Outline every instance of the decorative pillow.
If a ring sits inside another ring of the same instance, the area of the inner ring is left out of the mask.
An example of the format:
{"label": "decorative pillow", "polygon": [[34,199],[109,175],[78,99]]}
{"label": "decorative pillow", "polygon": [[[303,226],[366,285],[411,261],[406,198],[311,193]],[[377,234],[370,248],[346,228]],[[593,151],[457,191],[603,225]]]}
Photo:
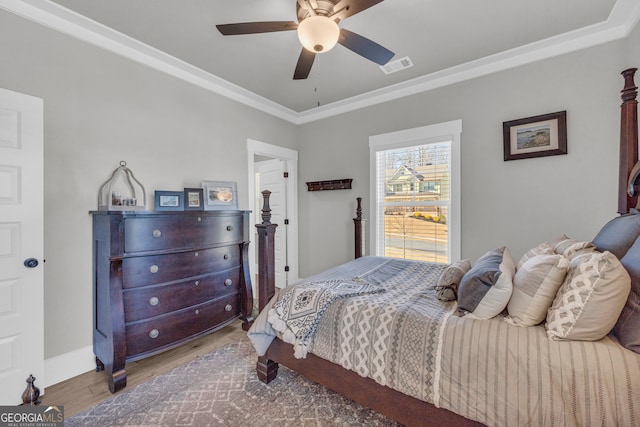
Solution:
{"label": "decorative pillow", "polygon": [[595,246],[591,242],[583,241],[579,241],[572,239],[568,238],[556,244],[553,248],[555,253],[562,255],[570,260],[574,257],[578,255],[579,253],[588,252],[595,250]]}
{"label": "decorative pillow", "polygon": [[516,270],[519,270],[526,261],[531,258],[535,256],[547,254],[553,254],[555,253],[552,246],[548,242],[544,242],[539,245],[531,249],[525,253],[517,263]]}
{"label": "decorative pillow", "polygon": [[628,273],[618,259],[610,252],[594,252],[577,255],[570,263],[566,277],[555,298],[552,305],[548,310],[546,328],[548,337],[555,340],[562,339],[592,341],[599,340],[609,333],[615,324],[624,306],[630,291],[631,281]]}
{"label": "decorative pillow", "polygon": [[614,329],[614,333],[618,338],[621,344],[628,349],[640,354],[640,237],[638,237],[634,243],[621,260],[622,265],[626,268],[631,277],[631,290],[630,294]]}
{"label": "decorative pillow", "polygon": [[517,271],[513,280],[513,292],[508,304],[509,323],[519,326],[532,326],[540,323],[545,319],[547,311],[553,302],[558,290],[563,283],[570,262],[560,254],[546,254],[532,257],[525,262]]}
{"label": "decorative pillow", "polygon": [[439,300],[448,301],[456,300],[458,288],[460,281],[466,272],[467,273],[471,268],[470,260],[466,259],[464,260],[460,260],[453,263],[447,267],[440,277],[436,286],[436,295]]}
{"label": "decorative pillow", "polygon": [[607,223],[598,233],[592,242],[598,250],[602,252],[606,251],[610,251],[620,259],[625,255],[636,239],[640,234],[640,214],[627,214],[615,218]]}
{"label": "decorative pillow", "polygon": [[458,307],[465,315],[475,319],[489,319],[501,313],[507,305],[512,293],[513,285],[512,280],[515,273],[515,266],[511,255],[506,246],[484,254],[463,277],[460,283],[458,291]]}

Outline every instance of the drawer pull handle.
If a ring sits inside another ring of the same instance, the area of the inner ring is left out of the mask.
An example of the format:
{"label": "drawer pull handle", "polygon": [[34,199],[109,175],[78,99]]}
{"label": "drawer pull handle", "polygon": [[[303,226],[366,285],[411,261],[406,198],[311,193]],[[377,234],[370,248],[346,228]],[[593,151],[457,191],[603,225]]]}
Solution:
{"label": "drawer pull handle", "polygon": [[197,309],[195,311],[196,316],[197,315],[201,312]]}
{"label": "drawer pull handle", "polygon": [[198,257],[199,255],[198,251],[197,253],[196,251],[194,254],[195,257]]}
{"label": "drawer pull handle", "polygon": [[233,283],[234,282],[230,279],[226,279],[224,283],[225,286],[231,286]]}
{"label": "drawer pull handle", "polygon": [[200,222],[202,221],[202,218],[201,217],[197,217],[197,221]]}
{"label": "drawer pull handle", "polygon": [[159,331],[156,329],[152,329],[149,333],[149,337],[153,339],[157,338],[159,335]]}
{"label": "drawer pull handle", "polygon": [[231,311],[233,307],[229,304],[228,303],[225,307],[225,311],[229,312]]}
{"label": "drawer pull handle", "polygon": [[231,225],[229,225],[226,227],[227,231],[233,231],[234,227]]}
{"label": "drawer pull handle", "polygon": [[200,284],[199,280],[197,280],[194,282],[195,286],[198,286]]}
{"label": "drawer pull handle", "polygon": [[157,265],[152,265],[149,269],[151,273],[155,274],[156,273],[160,270],[159,269]]}
{"label": "drawer pull handle", "polygon": [[159,300],[158,298],[154,296],[155,297],[150,298],[149,303],[152,306],[157,306],[159,304]]}
{"label": "drawer pull handle", "polygon": [[162,234],[162,232],[160,230],[156,229],[154,230],[153,230],[152,234],[154,238],[157,238],[161,236]]}
{"label": "drawer pull handle", "polygon": [[223,258],[226,260],[230,258],[230,255],[228,254],[224,254]]}

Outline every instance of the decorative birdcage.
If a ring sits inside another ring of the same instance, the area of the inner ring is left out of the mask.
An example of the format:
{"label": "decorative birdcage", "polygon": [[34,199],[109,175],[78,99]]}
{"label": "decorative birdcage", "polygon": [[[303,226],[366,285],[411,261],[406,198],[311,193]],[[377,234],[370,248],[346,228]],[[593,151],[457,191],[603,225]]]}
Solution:
{"label": "decorative birdcage", "polygon": [[135,210],[144,210],[146,205],[146,192],[143,186],[134,176],[130,169],[126,167],[126,161],[120,161],[120,166],[114,170],[110,178],[104,183],[101,186],[98,193],[98,210],[120,211]]}

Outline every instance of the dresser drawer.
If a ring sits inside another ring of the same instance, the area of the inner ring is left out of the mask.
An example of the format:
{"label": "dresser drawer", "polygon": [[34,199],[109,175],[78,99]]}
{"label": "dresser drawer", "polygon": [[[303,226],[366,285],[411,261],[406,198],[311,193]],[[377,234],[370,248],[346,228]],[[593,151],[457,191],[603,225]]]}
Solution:
{"label": "dresser drawer", "polygon": [[126,324],[126,353],[128,357],[155,350],[179,342],[199,333],[212,328],[228,320],[235,318],[239,313],[239,303],[237,295],[230,295],[221,299],[160,316],[141,322]]}
{"label": "dresser drawer", "polygon": [[240,265],[240,248],[238,244],[230,246],[178,253],[150,256],[123,258],[122,263],[122,281],[124,289],[182,280],[192,277],[208,274],[216,271],[229,269]]}
{"label": "dresser drawer", "polygon": [[130,253],[202,246],[239,242],[243,241],[243,219],[241,215],[216,216],[198,215],[179,215],[174,216],[127,218],[124,222],[124,252]]}
{"label": "dresser drawer", "polygon": [[159,286],[144,287],[125,290],[123,294],[125,322],[131,322],[149,318],[206,302],[230,294],[238,294],[241,268],[237,267],[232,269],[206,276],[190,279],[186,281]]}

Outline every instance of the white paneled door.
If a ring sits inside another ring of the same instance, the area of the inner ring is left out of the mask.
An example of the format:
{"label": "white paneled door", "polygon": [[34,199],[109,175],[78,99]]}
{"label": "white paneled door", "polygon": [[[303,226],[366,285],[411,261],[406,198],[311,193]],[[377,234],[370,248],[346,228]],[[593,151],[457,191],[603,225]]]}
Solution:
{"label": "white paneled door", "polygon": [[[271,191],[269,202],[271,209],[271,223],[278,224],[274,239],[275,277],[275,283],[277,288],[283,288],[287,286],[288,282],[288,275],[285,269],[287,262],[287,228],[285,223],[287,208],[287,198],[285,180],[284,176],[285,172],[285,161],[278,159],[274,159],[254,163],[257,176],[259,194],[264,190]],[[256,210],[257,213],[256,218],[257,224],[262,221],[261,216],[262,202],[260,198]]]}
{"label": "white paneled door", "polygon": [[16,405],[22,403],[21,396],[27,385],[26,380],[31,374],[36,377],[35,385],[44,391],[44,342],[43,251],[43,100],[0,88],[0,401],[0,405]]}

